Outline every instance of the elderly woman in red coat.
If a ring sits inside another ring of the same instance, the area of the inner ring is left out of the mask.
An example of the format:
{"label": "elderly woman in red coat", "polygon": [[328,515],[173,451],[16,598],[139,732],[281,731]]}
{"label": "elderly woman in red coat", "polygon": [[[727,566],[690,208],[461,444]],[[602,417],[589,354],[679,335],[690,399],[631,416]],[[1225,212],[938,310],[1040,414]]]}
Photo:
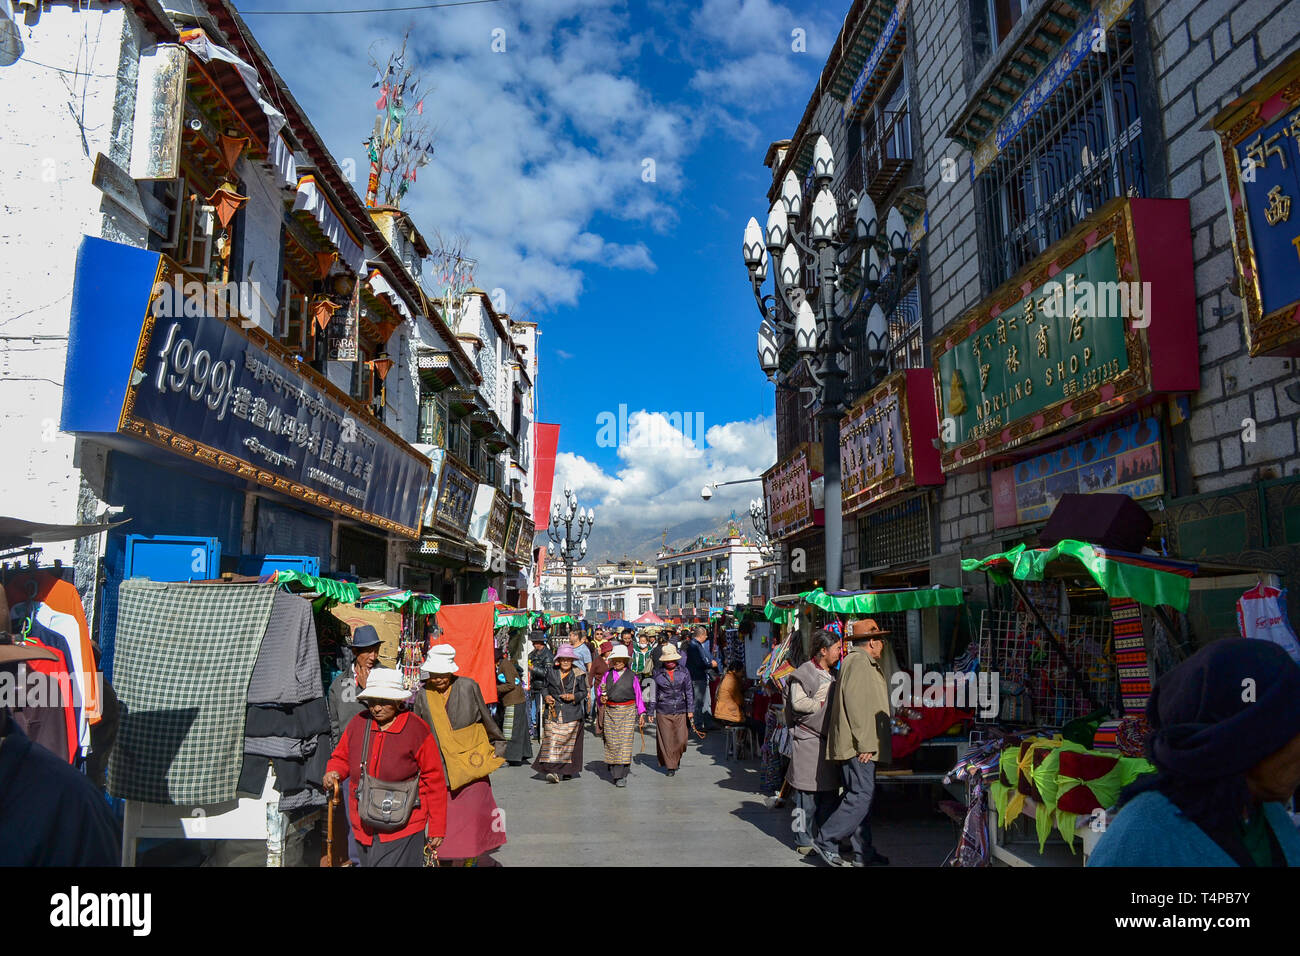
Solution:
{"label": "elderly woman in red coat", "polygon": [[[366,687],[357,695],[368,710],[352,716],[327,764],[322,784],[330,792],[339,781],[347,780],[347,807],[363,867],[422,867],[426,842],[437,849],[446,833],[447,792],[438,745],[426,722],[403,708],[409,693],[404,687],[400,671],[376,667],[369,672]],[[398,783],[418,778],[419,803],[410,810],[409,820],[392,832],[380,832],[361,818],[359,799],[363,753],[366,757],[365,775],[373,780]]]}

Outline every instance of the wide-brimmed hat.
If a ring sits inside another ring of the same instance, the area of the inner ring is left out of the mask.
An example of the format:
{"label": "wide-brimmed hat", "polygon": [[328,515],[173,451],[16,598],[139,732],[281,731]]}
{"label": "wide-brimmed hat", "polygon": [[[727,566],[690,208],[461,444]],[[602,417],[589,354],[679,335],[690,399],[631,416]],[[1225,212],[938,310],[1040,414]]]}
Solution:
{"label": "wide-brimmed hat", "polygon": [[352,633],[349,645],[354,651],[380,646],[382,643],[374,626],[367,624],[363,624],[356,627]]}
{"label": "wide-brimmed hat", "polygon": [[572,646],[566,643],[560,645],[556,652],[555,657],[556,661],[563,659],[577,660],[577,656]]}
{"label": "wide-brimmed hat", "polygon": [[359,701],[373,700],[399,702],[407,700],[411,694],[404,686],[401,671],[389,668],[372,668],[367,678],[366,686],[356,694]]}
{"label": "wide-brimmed hat", "polygon": [[455,648],[451,645],[436,645],[431,647],[420,668],[420,674],[425,675],[437,674],[441,675],[458,673],[459,668],[455,661],[456,653]]}
{"label": "wide-brimmed hat", "polygon": [[630,659],[631,655],[627,647],[622,644],[616,644],[608,654],[606,658],[610,661],[618,659]]}
{"label": "wide-brimmed hat", "polygon": [[873,639],[881,639],[891,633],[886,630],[882,630],[874,619],[864,618],[850,623],[847,630],[847,637],[852,641],[861,641]]}
{"label": "wide-brimmed hat", "polygon": [[23,662],[37,660],[58,660],[58,656],[51,650],[34,644],[22,644],[0,643],[0,664]]}
{"label": "wide-brimmed hat", "polygon": [[660,656],[660,661],[678,661],[682,658],[676,646],[670,643],[666,645]]}

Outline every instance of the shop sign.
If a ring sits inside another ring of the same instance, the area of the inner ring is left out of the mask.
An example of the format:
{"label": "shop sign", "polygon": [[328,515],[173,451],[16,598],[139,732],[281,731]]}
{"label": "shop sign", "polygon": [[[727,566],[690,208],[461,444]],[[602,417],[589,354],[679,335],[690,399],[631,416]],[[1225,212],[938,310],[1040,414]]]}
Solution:
{"label": "shop sign", "polygon": [[328,322],[325,335],[327,346],[327,358],[332,361],[357,362],[359,347],[360,286],[359,279],[354,286],[353,293],[347,306],[336,310]]}
{"label": "shop sign", "polygon": [[498,490],[494,498],[487,528],[487,540],[500,550],[505,546],[509,509],[506,496]]}
{"label": "shop sign", "polygon": [[1199,364],[1188,211],[1184,200],[1144,200],[1120,198],[1106,205],[932,342],[942,467],[948,471],[967,467],[1086,420],[1114,415],[1158,392],[1198,389]]}
{"label": "shop sign", "polygon": [[932,378],[924,368],[895,372],[859,401],[841,421],[841,486],[845,513],[894,494],[924,484],[942,484],[943,477],[933,440],[937,435]]}
{"label": "shop sign", "polygon": [[1218,137],[1221,172],[1225,181],[1237,267],[1240,278],[1246,341],[1251,355],[1300,355],[1300,55],[1293,55],[1246,94],[1225,108],[1211,123]]}
{"label": "shop sign", "polygon": [[807,448],[800,448],[784,462],[778,464],[764,475],[764,487],[769,535],[774,539],[787,537],[814,524],[815,514],[812,492],[812,476]]}
{"label": "shop sign", "polygon": [[462,536],[467,534],[474,500],[477,489],[477,484],[455,458],[447,454],[444,459],[443,470],[439,491],[436,512],[436,519],[438,523]]}
{"label": "shop sign", "polygon": [[1119,428],[992,472],[995,528],[1001,528],[1047,520],[1064,494],[1123,493],[1136,500],[1161,496],[1164,492],[1160,422],[1151,416],[1126,427]]}
{"label": "shop sign", "polygon": [[[106,241],[86,239],[78,260],[77,291],[68,356],[62,427],[71,432],[104,433],[114,430],[317,506],[407,537],[416,538],[429,475],[429,462],[311,370],[299,365],[255,328],[247,330],[201,309],[170,310],[161,306],[175,280],[184,278],[170,259]],[[128,321],[138,322],[144,321],[131,332],[124,327]],[[110,310],[102,306],[106,295],[115,303]],[[95,303],[83,312],[81,303]]]}

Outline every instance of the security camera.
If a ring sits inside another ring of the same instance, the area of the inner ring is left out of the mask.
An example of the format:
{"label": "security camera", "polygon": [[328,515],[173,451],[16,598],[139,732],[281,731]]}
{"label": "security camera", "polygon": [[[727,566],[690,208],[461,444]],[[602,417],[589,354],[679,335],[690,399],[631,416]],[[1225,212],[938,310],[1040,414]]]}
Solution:
{"label": "security camera", "polygon": [[711,487],[706,484],[701,491],[701,498],[706,501],[710,499],[713,493]]}

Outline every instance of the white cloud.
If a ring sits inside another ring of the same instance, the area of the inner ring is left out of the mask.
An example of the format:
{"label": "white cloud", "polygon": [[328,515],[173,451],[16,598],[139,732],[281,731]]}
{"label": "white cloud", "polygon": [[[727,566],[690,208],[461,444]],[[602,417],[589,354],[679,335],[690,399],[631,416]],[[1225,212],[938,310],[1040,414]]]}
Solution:
{"label": "white cloud", "polygon": [[717,488],[709,502],[702,501],[700,491],[706,483],[757,477],[775,462],[776,448],[774,420],[771,416],[707,427],[697,453],[682,452],[694,437],[694,422],[676,427],[671,415],[640,410],[627,414],[627,437],[620,436],[616,452],[621,464],[612,474],[580,455],[564,452],[557,454],[554,489],[571,486],[584,506],[595,506],[599,524],[616,528],[629,537],[640,531],[645,538],[654,537],[661,529],[694,519],[722,522],[732,510],[745,515],[751,498],[761,497],[761,485],[755,482]]}

